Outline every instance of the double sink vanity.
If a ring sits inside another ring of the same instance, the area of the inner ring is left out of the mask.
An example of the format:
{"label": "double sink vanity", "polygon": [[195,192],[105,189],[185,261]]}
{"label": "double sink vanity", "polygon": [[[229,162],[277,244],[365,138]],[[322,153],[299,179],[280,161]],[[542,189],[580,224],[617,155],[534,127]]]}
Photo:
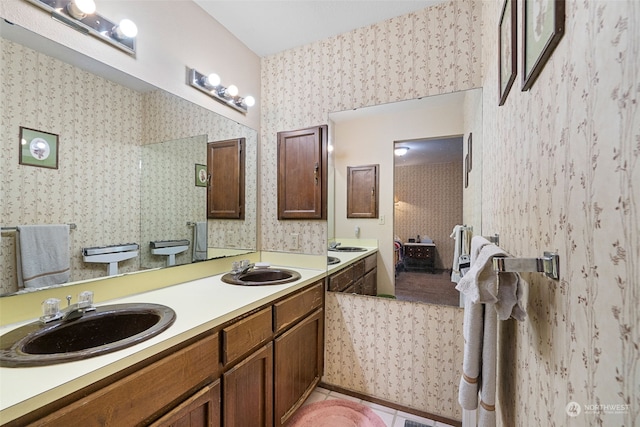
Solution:
{"label": "double sink vanity", "polygon": [[[316,256],[313,262],[299,262],[305,256],[286,262],[288,254],[281,255],[276,266],[248,269],[245,273],[250,284],[229,284],[223,280],[228,271],[178,284],[105,301],[98,298],[97,311],[107,311],[112,305],[122,307],[151,305],[168,307],[176,316],[165,330],[119,350],[67,362],[23,367],[8,367],[5,361],[0,370],[0,424],[4,426],[31,425],[118,425],[172,425],[190,420],[186,425],[259,426],[283,425],[314,389],[322,378],[324,362],[324,296],[334,278],[348,273],[353,285],[364,278],[359,266],[377,259],[377,247],[358,252],[330,252],[339,262],[322,269]],[[7,345],[8,333],[34,320],[2,326],[0,330],[3,352]],[[281,284],[257,284],[256,280],[279,280]],[[288,271],[296,274],[283,278],[282,273]],[[231,273],[237,280],[241,275]],[[81,318],[67,322],[81,322]],[[89,288],[95,282],[84,284]]]}

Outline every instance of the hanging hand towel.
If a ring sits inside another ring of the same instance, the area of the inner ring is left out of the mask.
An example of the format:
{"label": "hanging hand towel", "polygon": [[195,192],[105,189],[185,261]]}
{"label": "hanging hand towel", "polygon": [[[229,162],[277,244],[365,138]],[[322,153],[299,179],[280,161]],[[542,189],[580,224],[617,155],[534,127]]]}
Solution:
{"label": "hanging hand towel", "polygon": [[194,239],[193,252],[192,257],[193,261],[202,261],[207,259],[208,250],[207,235],[207,222],[206,221],[202,222],[197,222],[194,228]]}
{"label": "hanging hand towel", "polygon": [[19,288],[35,288],[65,283],[69,282],[70,274],[69,225],[62,224],[60,225],[40,225],[18,226],[17,250],[18,282]]}

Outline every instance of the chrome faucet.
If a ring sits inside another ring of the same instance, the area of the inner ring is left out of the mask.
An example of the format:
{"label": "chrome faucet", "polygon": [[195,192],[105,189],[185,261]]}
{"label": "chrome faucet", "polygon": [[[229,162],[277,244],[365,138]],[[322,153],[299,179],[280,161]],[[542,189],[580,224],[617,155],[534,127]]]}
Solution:
{"label": "chrome faucet", "polygon": [[43,314],[40,318],[41,323],[48,323],[53,321],[60,320],[63,322],[72,321],[82,317],[86,312],[93,311],[96,309],[93,303],[93,292],[89,291],[85,291],[79,294],[78,302],[74,304],[71,304],[71,295],[67,296],[67,307],[61,310],[59,308],[59,304],[60,300],[56,298],[49,298],[42,303]]}
{"label": "chrome faucet", "polygon": [[249,263],[249,260],[243,260],[239,262],[234,262],[232,265],[232,271],[231,271],[236,277],[242,274],[246,274],[248,272],[254,267],[254,263]]}
{"label": "chrome faucet", "polygon": [[329,245],[329,249],[336,249],[337,247],[341,245],[342,244],[338,242],[334,242]]}

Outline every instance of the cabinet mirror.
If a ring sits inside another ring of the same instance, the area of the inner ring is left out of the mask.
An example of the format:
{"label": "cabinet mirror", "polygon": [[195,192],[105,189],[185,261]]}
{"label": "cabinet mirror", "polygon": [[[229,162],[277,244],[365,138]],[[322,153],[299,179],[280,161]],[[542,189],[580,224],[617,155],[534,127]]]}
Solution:
{"label": "cabinet mirror", "polygon": [[[482,116],[482,89],[465,91],[340,112],[330,113],[330,191],[329,242],[345,240],[356,247],[358,241],[364,242],[374,240],[378,241],[377,294],[392,295],[399,299],[438,304],[458,305],[459,299],[451,279],[455,240],[450,237],[455,226],[465,224],[473,229],[473,234],[481,234]],[[354,217],[348,214],[348,178],[349,166],[379,164],[379,213],[371,217]],[[404,156],[394,155],[394,148],[410,148]]]}
{"label": "cabinet mirror", "polygon": [[[203,223],[208,246],[202,259],[256,251],[256,196],[257,132],[232,120],[159,89],[3,20],[0,24],[2,99],[12,101],[3,110],[1,144],[2,194],[0,262],[2,266],[0,294],[6,295],[18,291],[16,253],[16,226],[40,224],[75,224],[69,235],[71,282],[106,277],[107,264],[87,262],[83,259],[82,249],[132,243],[139,245],[139,255],[117,262],[117,274],[170,265],[168,255],[151,252],[150,241],[188,241],[188,249],[175,256],[175,265],[193,262],[194,224]],[[241,138],[246,141],[245,206],[243,219],[207,219],[206,186],[197,186],[196,165],[207,165],[207,142]],[[20,165],[18,161],[18,129],[22,126],[58,135],[58,169]]]}

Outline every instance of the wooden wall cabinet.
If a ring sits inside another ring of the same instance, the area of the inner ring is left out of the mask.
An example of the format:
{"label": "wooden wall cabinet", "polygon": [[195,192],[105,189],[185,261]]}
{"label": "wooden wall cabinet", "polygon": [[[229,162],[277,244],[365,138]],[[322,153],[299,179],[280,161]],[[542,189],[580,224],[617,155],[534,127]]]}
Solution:
{"label": "wooden wall cabinet", "polygon": [[347,166],[347,218],[378,218],[379,165],[356,166]]}
{"label": "wooden wall cabinet", "polygon": [[207,200],[207,217],[213,219],[244,219],[245,213],[245,138],[213,142],[207,143],[207,165],[208,177]]}
{"label": "wooden wall cabinet", "polygon": [[327,125],[323,125],[299,130],[278,132],[277,136],[278,152],[278,219],[326,219],[327,215],[327,139],[328,129]]}

